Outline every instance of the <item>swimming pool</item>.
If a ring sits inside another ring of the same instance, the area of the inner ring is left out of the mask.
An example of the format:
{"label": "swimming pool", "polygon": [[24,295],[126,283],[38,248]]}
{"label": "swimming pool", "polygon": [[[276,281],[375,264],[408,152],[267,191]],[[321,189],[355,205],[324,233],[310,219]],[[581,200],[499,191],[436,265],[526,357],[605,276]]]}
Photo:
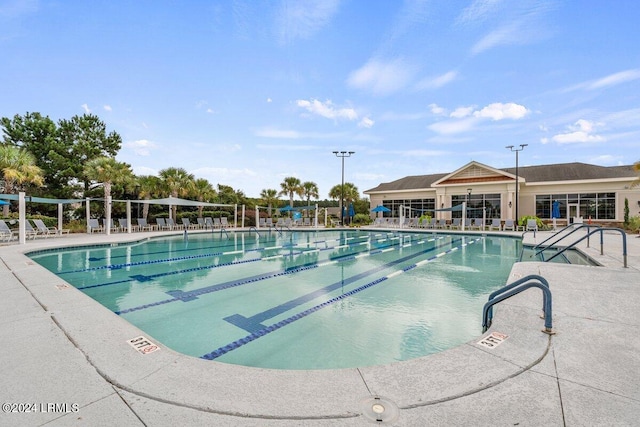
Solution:
{"label": "swimming pool", "polygon": [[366,366],[410,359],[442,351],[466,342],[481,334],[481,309],[489,293],[503,286],[522,248],[520,239],[500,236],[403,232],[376,232],[335,230],[313,232],[197,233],[169,236],[128,244],[63,249],[30,254],[31,258],[142,330],[160,343],[184,354],[227,363],[279,369],[327,369]]}

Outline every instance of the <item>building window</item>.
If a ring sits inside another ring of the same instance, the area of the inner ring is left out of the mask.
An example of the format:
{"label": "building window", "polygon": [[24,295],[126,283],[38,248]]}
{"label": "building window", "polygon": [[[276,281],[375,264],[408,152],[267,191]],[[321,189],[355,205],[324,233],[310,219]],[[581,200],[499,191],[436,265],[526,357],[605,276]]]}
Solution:
{"label": "building window", "polygon": [[560,218],[567,218],[567,208],[569,204],[578,205],[579,209],[579,215],[586,219],[589,218],[596,220],[611,220],[615,219],[615,193],[584,193],[582,194],[563,194],[541,195],[536,195],[536,217],[547,219],[551,219],[552,205],[553,201],[558,200],[560,209]]}
{"label": "building window", "polygon": [[[468,199],[467,212],[467,218],[483,218],[483,213],[486,218],[501,218],[501,213],[500,209],[501,203],[501,198],[500,194],[471,194],[471,198],[467,195],[452,195],[452,207],[460,205]],[[452,211],[452,218],[462,218],[462,211]],[[484,207],[486,212],[482,212]]]}
{"label": "building window", "polygon": [[405,216],[410,218],[419,217],[424,214],[434,217],[435,199],[399,199],[395,200],[383,200],[382,205],[391,211],[383,213],[383,217],[399,217],[400,213],[400,206],[405,206]]}

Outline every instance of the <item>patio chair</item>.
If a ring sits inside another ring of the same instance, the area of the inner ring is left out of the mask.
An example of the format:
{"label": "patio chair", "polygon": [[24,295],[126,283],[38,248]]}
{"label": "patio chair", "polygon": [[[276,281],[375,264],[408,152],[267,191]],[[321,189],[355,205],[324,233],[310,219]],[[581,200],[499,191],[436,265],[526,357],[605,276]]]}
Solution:
{"label": "patio chair", "polygon": [[460,229],[461,227],[461,218],[453,218],[452,223],[449,225],[449,229]]}
{"label": "patio chair", "polygon": [[198,228],[202,229],[206,229],[207,227],[207,225],[204,218],[200,217],[198,217],[196,221],[197,221]]}
{"label": "patio chair", "polygon": [[516,231],[515,226],[514,220],[512,219],[506,219],[503,227],[503,231],[507,231],[508,230],[512,231]]}
{"label": "patio chair", "polygon": [[535,219],[527,219],[526,227],[525,231],[532,231],[536,232],[538,231],[538,227],[537,222]]}
{"label": "patio chair", "polygon": [[170,227],[167,223],[164,218],[156,218],[157,226],[158,226],[158,230],[170,230]]}
{"label": "patio chair", "polygon": [[266,227],[266,218],[261,218],[263,217],[259,218],[259,227]]}
{"label": "patio chair", "polygon": [[146,219],[142,218],[138,218],[137,220],[138,228],[139,231],[152,231],[153,229],[153,225],[147,223]]}
{"label": "patio chair", "polygon": [[273,222],[272,218],[266,218],[266,219],[265,223],[267,227],[271,227],[273,226]]}
{"label": "patio chair", "polygon": [[484,223],[482,219],[480,218],[475,218],[472,223],[471,227],[472,229],[483,230],[484,228]]}
{"label": "patio chair", "polygon": [[221,223],[221,219],[217,217],[215,218],[213,218],[213,228],[220,228],[222,227]]}
{"label": "patio chair", "polygon": [[123,232],[127,232],[128,230],[128,224],[127,219],[123,218],[119,219],[118,220],[118,231]]}
{"label": "patio chair", "polygon": [[[114,219],[111,219],[110,231],[113,232],[118,231],[118,228],[115,223]],[[103,224],[103,229],[106,230],[107,228],[107,223],[106,219],[104,219],[102,220]]]}
{"label": "patio chair", "polygon": [[225,228],[229,227],[229,225],[227,217],[221,217],[220,219],[221,223],[221,227]]}
{"label": "patio chair", "polygon": [[104,227],[99,223],[98,219],[92,218],[91,217],[88,221],[88,225],[89,231],[90,233],[97,232],[102,232],[104,231]]}
{"label": "patio chair", "polygon": [[301,224],[305,227],[309,227],[311,226],[311,222],[309,217],[305,217],[304,219],[303,217],[303,224]]}
{"label": "patio chair", "polygon": [[[38,236],[41,235],[41,232],[33,227],[29,220],[25,220],[25,234],[26,238],[32,237],[30,238],[34,239]],[[48,237],[48,234],[46,235],[43,234],[44,237]]]}
{"label": "patio chair", "polygon": [[183,228],[181,227],[183,226],[178,224],[172,219],[174,218],[167,218],[166,221],[166,223],[170,230],[179,229]]}
{"label": "patio chair", "polygon": [[9,242],[13,239],[14,235],[17,239],[18,235],[14,230],[11,230],[4,220],[0,220],[0,240]]}
{"label": "patio chair", "polygon": [[214,222],[212,218],[213,217],[206,217],[205,220],[205,228],[211,228],[211,229],[215,228],[214,226]]}
{"label": "patio chair", "polygon": [[501,229],[501,220],[498,218],[493,218],[491,223],[489,226],[489,231],[494,231],[492,230],[497,229],[499,232]]}
{"label": "patio chair", "polygon": [[70,230],[66,229],[58,230],[57,227],[47,227],[41,219],[34,219],[33,221],[35,225],[42,235],[43,234],[44,234],[48,236],[51,235],[56,236],[64,234],[69,234]]}
{"label": "patio chair", "polygon": [[186,229],[196,229],[198,228],[198,224],[191,224],[189,218],[185,217],[184,217],[180,220],[182,220],[183,228]]}

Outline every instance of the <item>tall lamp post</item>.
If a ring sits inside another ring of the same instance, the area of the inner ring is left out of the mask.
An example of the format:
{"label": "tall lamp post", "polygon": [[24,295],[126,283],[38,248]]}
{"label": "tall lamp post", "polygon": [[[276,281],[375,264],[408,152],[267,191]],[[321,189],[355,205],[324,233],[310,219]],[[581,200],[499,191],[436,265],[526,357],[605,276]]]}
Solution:
{"label": "tall lamp post", "polygon": [[341,199],[340,203],[341,215],[341,225],[344,226],[344,159],[351,156],[351,155],[356,153],[352,151],[332,151],[337,157],[342,159],[342,170],[341,193]]}
{"label": "tall lamp post", "polygon": [[516,175],[515,198],[515,220],[517,225],[519,214],[519,203],[518,192],[519,182],[518,167],[518,156],[519,152],[524,150],[524,148],[529,144],[520,144],[519,147],[521,148],[516,148],[512,145],[504,147],[511,150],[511,151],[516,153],[516,171],[515,175]]}

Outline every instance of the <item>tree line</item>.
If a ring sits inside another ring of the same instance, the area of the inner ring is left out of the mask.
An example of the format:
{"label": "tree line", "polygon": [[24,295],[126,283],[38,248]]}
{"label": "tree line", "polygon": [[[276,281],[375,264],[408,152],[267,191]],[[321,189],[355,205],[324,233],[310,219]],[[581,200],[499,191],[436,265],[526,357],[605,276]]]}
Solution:
{"label": "tree line", "polygon": [[[294,196],[299,196],[300,202],[309,205],[319,198],[318,186],[312,181],[301,182],[297,177],[286,177],[280,185],[280,189],[262,189],[259,199],[248,198],[242,191],[225,184],[212,185],[208,180],[196,177],[180,167],[170,167],[159,171],[158,175],[135,175],[130,165],[115,159],[122,146],[122,137],[116,132],[107,130],[106,124],[93,114],[76,115],[69,119],[61,119],[57,122],[37,112],[27,113],[23,115],[16,114],[13,118],[1,117],[0,124],[3,134],[0,144],[0,193],[11,194],[23,191],[32,196],[59,199],[68,199],[110,196],[117,199],[150,199],[172,196],[210,203],[246,205],[250,210],[257,206],[266,206],[270,216],[273,210],[282,204],[280,197],[287,196],[290,205],[295,206]],[[343,193],[346,207],[352,202],[358,212],[368,209],[368,203],[360,199],[357,187],[350,183],[344,183],[344,192],[340,184],[331,188],[328,195],[331,200],[319,204],[336,206]],[[40,205],[40,213],[54,215],[55,205]],[[148,216],[149,204],[143,204],[143,218]],[[4,205],[3,216],[9,215],[9,205]],[[198,207],[198,216],[202,215],[202,207]]]}

